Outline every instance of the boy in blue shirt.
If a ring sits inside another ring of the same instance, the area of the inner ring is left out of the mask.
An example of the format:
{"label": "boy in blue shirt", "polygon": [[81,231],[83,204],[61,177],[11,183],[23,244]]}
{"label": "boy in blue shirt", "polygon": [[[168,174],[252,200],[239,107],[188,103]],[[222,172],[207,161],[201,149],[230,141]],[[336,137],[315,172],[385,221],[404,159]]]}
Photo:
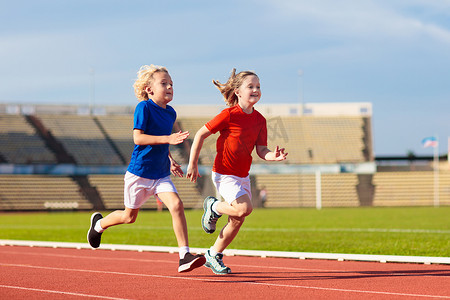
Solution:
{"label": "boy in blue shirt", "polygon": [[174,232],[178,242],[180,258],[178,272],[187,272],[201,266],[205,263],[205,257],[201,255],[193,255],[189,251],[187,226],[183,204],[170,177],[171,172],[176,176],[183,177],[181,166],[174,161],[169,152],[169,145],[176,145],[181,143],[189,136],[189,132],[182,132],[172,133],[173,125],[176,119],[176,111],[168,104],[173,98],[173,83],[166,68],[152,65],[141,67],[138,73],[138,77],[134,85],[135,95],[141,101],[135,109],[134,120],[133,138],[135,146],[125,177],[124,196],[125,209],[115,211],[103,218],[99,211],[91,215],[91,225],[87,236],[89,244],[94,248],[99,248],[103,231],[113,225],[135,223],[140,207],[153,195],[165,204],[172,216]]}

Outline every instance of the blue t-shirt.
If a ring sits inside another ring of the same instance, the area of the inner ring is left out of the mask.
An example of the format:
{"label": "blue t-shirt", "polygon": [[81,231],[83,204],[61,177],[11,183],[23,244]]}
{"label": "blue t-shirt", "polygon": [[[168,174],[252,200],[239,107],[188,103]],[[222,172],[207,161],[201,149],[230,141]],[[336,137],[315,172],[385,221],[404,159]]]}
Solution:
{"label": "blue t-shirt", "polygon": [[[161,144],[159,145],[147,145],[143,146],[135,145],[132,155],[130,163],[127,170],[131,173],[144,178],[151,179],[158,179],[170,175],[169,144]],[[167,105],[165,109],[160,107],[150,99],[149,100],[140,102],[136,107],[134,115],[134,129],[144,130],[144,134],[159,136],[166,135],[171,135],[173,126],[176,119],[176,112],[171,106]]]}

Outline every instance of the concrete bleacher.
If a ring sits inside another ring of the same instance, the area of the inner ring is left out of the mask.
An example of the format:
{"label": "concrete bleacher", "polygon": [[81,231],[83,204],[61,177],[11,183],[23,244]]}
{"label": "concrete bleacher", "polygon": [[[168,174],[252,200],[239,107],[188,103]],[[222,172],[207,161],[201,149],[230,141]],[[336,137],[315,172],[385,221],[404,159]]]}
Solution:
{"label": "concrete bleacher", "polygon": [[8,163],[21,164],[32,164],[39,163],[43,164],[48,163],[55,163],[56,161],[55,157],[52,152],[47,149],[44,142],[37,134],[35,129],[29,124],[27,122],[24,116],[20,115],[12,115],[0,114],[0,153]]}
{"label": "concrete bleacher", "polygon": [[[270,149],[274,149],[278,145],[284,147],[289,154],[289,159],[284,163],[295,164],[329,164],[346,162],[351,163],[362,162],[366,160],[363,152],[365,148],[364,141],[364,130],[363,126],[364,122],[362,117],[345,116],[335,117],[326,116],[316,117],[306,116],[301,118],[297,117],[279,117],[267,120],[268,128],[268,145]],[[258,161],[254,152],[255,162],[259,162]]]}
{"label": "concrete bleacher", "polygon": [[[329,117],[331,116],[313,117],[308,116],[302,117],[287,117],[276,117],[267,119],[268,135],[268,147],[273,150],[277,145],[285,148],[289,154],[289,159],[284,162],[286,164],[320,164],[341,163],[345,162],[354,163],[366,161],[364,154],[364,122],[362,117],[349,116]],[[218,133],[207,138],[204,143],[200,157],[201,163],[205,165],[212,165],[215,154],[215,144],[217,140]],[[193,139],[195,134],[210,118],[188,118],[184,117],[179,119],[180,127],[191,132],[191,139]],[[257,156],[256,151],[252,153],[254,163],[266,163]]]}
{"label": "concrete bleacher", "polygon": [[[106,209],[124,209],[124,203],[123,197],[124,189],[124,175],[89,175],[88,177],[92,186],[96,187],[102,198]],[[172,175],[172,180],[177,190],[179,195],[183,202],[185,208],[202,208],[203,199],[202,196],[196,186],[185,178],[173,177]],[[152,197],[142,206],[142,209],[156,209],[157,206],[156,198]]]}
{"label": "concrete bleacher", "polygon": [[119,150],[121,154],[126,160],[126,164],[128,164],[134,147],[133,136],[133,115],[113,115],[111,116],[97,116],[97,118],[108,135],[112,140]]}
{"label": "concrete bleacher", "polygon": [[[432,171],[388,172],[376,172],[366,185],[361,184],[359,174],[346,166],[373,162],[371,123],[371,106],[336,103],[329,107],[326,103],[306,106],[314,112],[299,114],[301,110],[297,105],[258,105],[257,109],[266,117],[268,128],[268,148],[273,149],[278,145],[286,148],[289,156],[283,163],[262,161],[253,151],[253,164],[266,164],[272,167],[282,164],[287,168],[301,166],[314,167],[325,165],[338,167],[336,174],[322,173],[322,207],[350,207],[362,205],[360,189],[369,189],[373,182],[373,193],[367,203],[374,206],[433,206],[434,176]],[[75,107],[57,109],[53,107],[30,109],[33,114],[76,161],[77,167],[112,167],[101,170],[118,170],[128,164],[134,145],[132,136],[133,118],[133,107],[120,109],[107,108],[102,115],[84,113]],[[20,110],[13,114],[6,113],[0,106],[0,162],[4,164],[58,164],[47,140],[39,134],[30,122],[30,116],[22,115]],[[267,174],[262,172],[252,176],[257,189],[264,186],[267,191],[266,207],[316,207],[315,175],[303,172],[287,174]],[[190,145],[197,131],[224,108],[212,105],[207,107],[200,106],[176,107],[178,117],[175,130],[190,131],[187,143],[169,147],[175,160],[185,166],[188,162]],[[97,175],[91,174],[87,177],[91,185],[97,189],[107,209],[123,209],[123,174],[114,175],[110,174]],[[54,185],[71,186],[63,195],[75,194],[83,200],[76,200],[80,209],[93,207],[79,192],[80,187],[70,177],[58,176],[47,176],[54,184],[48,186],[46,180],[39,181],[39,185],[35,185],[35,178],[26,176],[46,176],[42,175],[24,175],[16,180],[31,181],[36,193],[58,202],[56,194],[44,189],[57,190]],[[205,195],[201,195],[196,185],[183,178],[172,177],[186,208],[200,208]],[[2,203],[13,203],[13,194],[25,195],[37,203],[36,207],[43,207],[44,203],[29,188],[23,187],[22,192],[4,184],[0,194]],[[218,133],[205,140],[200,155],[200,165],[210,168],[214,160]],[[441,205],[450,205],[450,172],[443,170],[440,174],[439,196]],[[156,209],[156,200],[150,199],[143,208]],[[2,206],[0,209],[14,209],[14,206]],[[48,200],[47,205],[57,205]],[[260,171],[266,166],[258,165]]]}
{"label": "concrete bleacher", "polygon": [[69,177],[63,176],[33,175],[0,175],[0,210],[45,210],[92,209],[92,204],[80,193],[78,185]]}
{"label": "concrete bleacher", "polygon": [[[264,174],[259,175],[255,175],[256,185],[258,190],[265,189],[267,193],[265,207],[316,207],[316,176],[313,174]],[[355,207],[360,205],[356,189],[358,182],[357,174],[321,174],[321,194],[322,207]]]}
{"label": "concrete bleacher", "polygon": [[73,156],[78,164],[83,165],[121,165],[122,162],[120,158],[108,142],[100,129],[91,116],[65,115],[37,115],[47,129],[63,144],[67,152]]}
{"label": "concrete bleacher", "polygon": [[[189,131],[190,135],[188,139],[190,145],[191,145],[197,131],[213,117],[180,117],[177,121],[182,131]],[[219,135],[217,132],[217,134],[211,135],[205,140],[200,153],[199,160],[199,164],[211,166],[213,164],[216,152],[216,142]]]}
{"label": "concrete bleacher", "polygon": [[[100,123],[105,132],[115,145],[124,159],[125,164],[129,164],[131,157],[132,152],[134,148],[133,133],[133,115],[110,115],[106,116],[97,116],[95,117]],[[177,145],[170,145],[169,148],[172,156],[178,163],[183,164],[187,163],[187,156],[183,152],[181,146]]]}
{"label": "concrete bleacher", "polygon": [[[435,175],[433,171],[411,171],[409,172],[378,172],[374,174],[373,183],[375,186],[374,206],[429,206],[434,205],[434,185]],[[450,172],[440,172],[439,177],[439,200],[442,205],[450,205]]]}

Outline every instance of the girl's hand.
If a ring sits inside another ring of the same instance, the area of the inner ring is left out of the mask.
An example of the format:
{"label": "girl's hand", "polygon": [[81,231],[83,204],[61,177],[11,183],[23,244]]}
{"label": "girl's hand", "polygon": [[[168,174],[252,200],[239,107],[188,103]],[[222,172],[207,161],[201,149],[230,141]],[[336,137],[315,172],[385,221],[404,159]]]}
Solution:
{"label": "girl's hand", "polygon": [[182,132],[181,133],[181,129],[179,132],[174,133],[169,136],[169,142],[167,142],[171,145],[176,145],[181,143],[189,136],[189,132],[188,131]]}
{"label": "girl's hand", "polygon": [[281,161],[285,160],[288,153],[285,153],[285,148],[281,148],[280,150],[279,146],[276,146],[276,148],[274,152],[274,161]]}
{"label": "girl's hand", "polygon": [[201,177],[198,171],[198,166],[194,166],[190,164],[189,163],[187,170],[186,178],[190,180],[192,182],[196,182],[198,177]]}

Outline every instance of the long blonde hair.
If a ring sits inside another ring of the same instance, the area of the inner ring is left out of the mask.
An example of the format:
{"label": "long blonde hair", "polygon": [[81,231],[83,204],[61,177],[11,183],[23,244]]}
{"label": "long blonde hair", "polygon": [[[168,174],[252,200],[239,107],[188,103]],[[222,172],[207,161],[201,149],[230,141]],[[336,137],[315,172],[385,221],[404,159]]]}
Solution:
{"label": "long blonde hair", "polygon": [[164,72],[168,73],[168,70],[164,67],[151,64],[152,65],[145,65],[141,66],[138,72],[138,76],[134,84],[133,85],[135,94],[138,100],[143,101],[147,100],[149,99],[148,94],[145,89],[147,87],[150,85],[153,79],[153,75],[157,72]]}
{"label": "long blonde hair", "polygon": [[243,71],[236,74],[236,70],[237,69],[233,68],[230,76],[227,82],[223,84],[216,80],[213,80],[213,84],[217,87],[222,94],[225,102],[228,106],[232,107],[238,103],[238,98],[236,94],[235,95],[235,90],[239,88],[242,84],[245,78],[250,75],[257,76],[254,72],[250,71]]}

